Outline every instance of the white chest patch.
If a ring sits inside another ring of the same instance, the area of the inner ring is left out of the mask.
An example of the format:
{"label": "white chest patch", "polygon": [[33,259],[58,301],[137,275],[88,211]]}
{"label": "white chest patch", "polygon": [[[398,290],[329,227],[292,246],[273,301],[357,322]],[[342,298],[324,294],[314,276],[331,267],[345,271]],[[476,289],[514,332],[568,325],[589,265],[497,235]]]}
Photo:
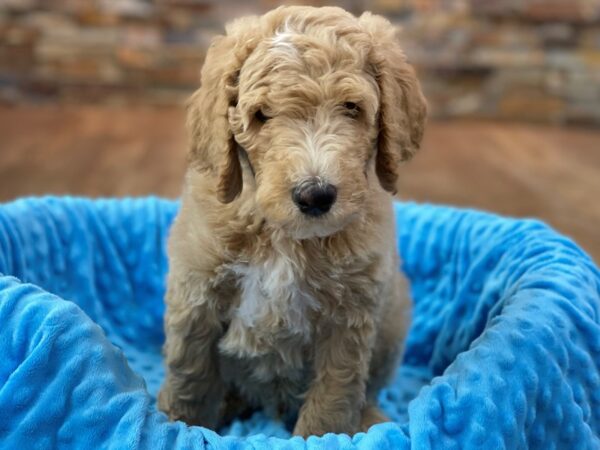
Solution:
{"label": "white chest patch", "polygon": [[292,341],[301,344],[309,342],[312,335],[312,326],[309,316],[310,311],[318,309],[318,303],[303,285],[291,260],[283,255],[274,255],[261,264],[252,265],[236,264],[230,268],[237,274],[240,291],[240,304],[233,312],[228,332],[220,344],[220,348],[227,353],[242,356],[254,356],[263,355],[274,350],[279,353],[279,341],[284,340],[289,345]]}
{"label": "white chest patch", "polygon": [[245,326],[251,328],[265,322],[269,324],[278,323],[290,333],[303,335],[310,331],[310,326],[307,315],[308,309],[316,308],[316,300],[302,289],[291,261],[284,256],[276,256],[268,260],[262,265],[238,267],[238,274],[240,275],[241,301],[236,314]]}

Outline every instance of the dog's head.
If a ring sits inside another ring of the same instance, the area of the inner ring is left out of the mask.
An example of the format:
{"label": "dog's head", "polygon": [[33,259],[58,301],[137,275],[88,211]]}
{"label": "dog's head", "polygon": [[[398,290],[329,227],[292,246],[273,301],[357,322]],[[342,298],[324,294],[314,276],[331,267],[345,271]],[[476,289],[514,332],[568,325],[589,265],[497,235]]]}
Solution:
{"label": "dog's head", "polygon": [[192,165],[216,175],[215,194],[223,204],[231,202],[242,192],[244,178],[252,180],[253,195],[258,209],[271,226],[278,227],[297,238],[330,235],[362,215],[369,197],[378,182],[386,190],[394,194],[400,162],[410,158],[420,145],[426,113],[426,105],[414,72],[397,43],[394,28],[386,19],[366,13],[359,18],[337,8],[283,7],[262,16],[241,19],[228,26],[226,36],[217,37],[209,49],[201,76],[201,87],[191,98],[188,109]]}

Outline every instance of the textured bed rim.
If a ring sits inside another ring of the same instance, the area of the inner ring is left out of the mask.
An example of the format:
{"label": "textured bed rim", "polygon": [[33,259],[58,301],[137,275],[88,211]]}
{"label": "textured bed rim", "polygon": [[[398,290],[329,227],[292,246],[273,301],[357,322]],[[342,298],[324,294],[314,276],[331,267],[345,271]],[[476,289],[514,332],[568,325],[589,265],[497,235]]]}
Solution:
{"label": "textured bed rim", "polygon": [[[395,204],[399,245],[415,299],[414,317],[403,371],[381,398],[382,405],[399,422],[377,425],[365,434],[283,439],[256,435],[248,437],[222,436],[209,430],[169,422],[156,411],[148,391],[154,391],[161,380],[156,378],[161,331],[163,281],[166,270],[164,239],[178,204],[156,198],[105,200],[47,197],[20,200],[0,206],[0,274],[0,348],[0,448],[26,448],[34,441],[37,448],[199,448],[221,449],[290,448],[367,449],[490,448],[598,448],[600,444],[600,274],[589,257],[576,245],[538,221],[508,219],[484,213],[427,205]],[[412,392],[396,384],[406,382],[410,370],[436,377],[422,387],[417,382]],[[273,432],[268,423],[240,424],[231,433]],[[412,394],[416,398],[407,406],[401,396]]]}

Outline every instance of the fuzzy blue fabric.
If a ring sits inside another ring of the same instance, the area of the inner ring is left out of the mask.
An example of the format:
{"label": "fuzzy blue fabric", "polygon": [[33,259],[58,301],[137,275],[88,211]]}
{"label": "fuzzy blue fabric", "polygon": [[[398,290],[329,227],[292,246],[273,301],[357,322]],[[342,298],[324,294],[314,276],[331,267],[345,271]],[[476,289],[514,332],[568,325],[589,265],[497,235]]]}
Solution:
{"label": "fuzzy blue fabric", "polygon": [[165,238],[178,203],[161,199],[103,200],[45,198],[20,200],[0,206],[0,298],[0,448],[5,449],[334,449],[591,449],[600,447],[600,273],[587,255],[573,243],[538,221],[507,219],[488,214],[443,207],[395,204],[399,234],[397,240],[412,287],[415,309],[405,360],[392,384],[380,395],[380,403],[394,422],[377,425],[352,437],[331,434],[320,438],[291,438],[284,425],[259,414],[217,432],[167,421],[153,401],[163,376],[161,357],[164,280],[166,271]]}

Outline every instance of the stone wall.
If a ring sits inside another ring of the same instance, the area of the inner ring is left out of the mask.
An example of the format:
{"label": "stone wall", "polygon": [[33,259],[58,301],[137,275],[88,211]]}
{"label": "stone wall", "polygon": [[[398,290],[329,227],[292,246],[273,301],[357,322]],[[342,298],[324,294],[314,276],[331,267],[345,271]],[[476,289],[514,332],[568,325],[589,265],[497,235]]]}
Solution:
{"label": "stone wall", "polygon": [[515,119],[525,119],[558,123],[577,123],[600,124],[600,0],[547,0],[511,1],[473,0],[450,13],[437,9],[428,13],[416,14],[406,21],[404,42],[407,53],[420,70],[428,96],[431,100],[436,114],[443,117],[468,116]]}
{"label": "stone wall", "polygon": [[[532,120],[562,123],[570,122],[600,124],[600,0],[339,0],[335,3],[357,14],[368,9],[385,15],[403,27],[402,40],[408,56],[417,67],[434,114],[439,117],[467,116]],[[197,84],[199,69],[211,37],[221,31],[225,20],[245,13],[265,11],[283,2],[268,0],[0,0],[0,102],[78,102],[175,104],[185,98]],[[313,0],[304,4],[323,5],[333,3]]]}

